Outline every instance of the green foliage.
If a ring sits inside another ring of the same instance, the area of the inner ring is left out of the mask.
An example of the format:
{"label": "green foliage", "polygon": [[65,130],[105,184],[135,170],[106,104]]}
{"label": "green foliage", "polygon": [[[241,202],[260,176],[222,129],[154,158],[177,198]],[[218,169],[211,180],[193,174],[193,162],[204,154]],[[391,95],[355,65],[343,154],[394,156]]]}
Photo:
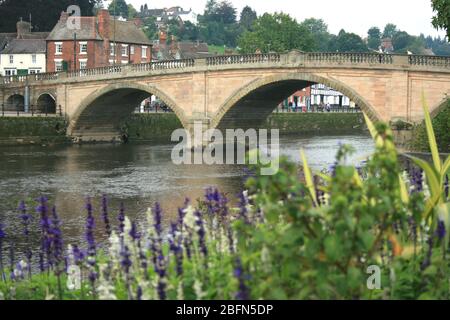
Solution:
{"label": "green foliage", "polygon": [[0,120],[0,138],[17,137],[41,137],[64,136],[66,133],[67,123],[64,119],[48,117],[50,118],[37,117],[33,118],[15,117],[2,117]]}
{"label": "green foliage", "polygon": [[146,35],[149,39],[154,40],[158,39],[159,34],[157,25],[156,24],[156,18],[154,17],[148,17],[143,20],[143,30]]}
{"label": "green foliage", "polygon": [[368,30],[368,46],[370,49],[377,50],[381,44],[381,33],[380,29],[376,27],[373,27]]}
{"label": "green foliage", "polygon": [[447,40],[450,41],[450,0],[432,0],[432,7],[436,14],[433,18],[433,24],[435,28],[440,29],[438,28],[443,29],[447,31]]}
{"label": "green foliage", "polygon": [[125,0],[114,0],[109,4],[108,9],[111,15],[121,16],[127,18],[129,15],[129,8]]}
{"label": "green foliage", "polygon": [[[443,152],[450,153],[450,100],[440,111],[432,120],[433,126],[435,132],[438,148]],[[422,123],[414,128],[414,139],[412,147],[416,150],[421,151],[428,152],[430,151],[428,141],[425,123]]]}
{"label": "green foliage", "polygon": [[39,1],[21,0],[5,0],[0,2],[0,10],[1,14],[0,25],[0,32],[16,32],[16,24],[22,17],[25,21],[29,20],[30,13],[32,17],[32,31],[51,31],[59,19],[61,12],[66,10],[71,5],[77,5],[80,7],[82,16],[92,16],[94,7],[101,1],[97,0],[43,0]]}
{"label": "green foliage", "polygon": [[[123,233],[111,237],[107,256],[100,251],[94,260],[98,277],[93,287],[87,277],[93,261],[78,263],[82,269],[82,285],[80,290],[70,291],[57,284],[66,281],[66,275],[56,276],[53,271],[38,274],[29,279],[0,282],[0,294],[7,299],[134,299],[139,286],[143,299],[158,299],[161,287],[168,299],[232,299],[236,298],[273,299],[450,299],[448,276],[450,258],[447,252],[449,241],[449,199],[441,193],[439,203],[435,202],[432,208],[439,224],[427,224],[424,216],[434,195],[433,178],[437,172],[445,173],[450,166],[450,160],[438,164],[433,134],[428,116],[427,124],[434,164],[420,164],[425,169],[430,195],[413,190],[412,182],[404,178],[389,126],[382,123],[374,124],[367,118],[367,125],[376,143],[376,149],[361,174],[355,167],[347,164],[346,159],[353,149],[343,145],[337,155],[336,164],[330,175],[320,174],[314,177],[303,154],[303,169],[283,157],[280,162],[280,169],[275,175],[267,176],[257,174],[248,180],[239,208],[228,208],[222,195],[211,194],[198,204],[197,212],[190,205],[181,210],[184,214],[182,229],[169,235],[169,242],[162,242],[153,228],[156,221],[149,210],[146,229],[140,236],[141,242],[132,238],[132,223],[125,218]],[[381,289],[368,289],[369,266],[377,266],[381,273]],[[178,272],[177,256],[169,250],[181,243],[182,266],[183,273]],[[163,276],[157,273],[151,263],[162,255],[164,261],[157,266],[164,268]],[[123,264],[125,256],[129,261],[130,269],[124,272]],[[152,246],[140,246],[149,242]],[[127,247],[128,255],[122,252]]]}
{"label": "green foliage", "polygon": [[245,30],[251,30],[254,22],[257,18],[257,13],[251,7],[247,6],[245,6],[242,11],[240,15],[239,25]]}
{"label": "green foliage", "polygon": [[348,33],[344,31],[346,30],[341,30],[336,38],[335,37],[330,47],[330,51],[347,52],[367,52],[368,48],[361,37],[353,33]]}
{"label": "green foliage", "polygon": [[297,23],[297,21],[288,15],[283,13],[270,14],[266,13],[257,19],[253,26],[253,31],[247,31],[239,38],[238,43],[242,53],[254,53],[258,49],[266,53],[271,51],[280,52],[296,49],[307,51],[311,51],[314,45],[311,33],[303,26]]}
{"label": "green foliage", "polygon": [[397,26],[395,24],[389,23],[385,26],[383,33],[383,38],[390,38],[392,39],[398,31]]}
{"label": "green foliage", "polygon": [[311,32],[312,37],[314,41],[314,51],[318,51],[323,52],[329,51],[331,35],[330,35],[327,24],[321,19],[310,18],[303,21],[301,25]]}

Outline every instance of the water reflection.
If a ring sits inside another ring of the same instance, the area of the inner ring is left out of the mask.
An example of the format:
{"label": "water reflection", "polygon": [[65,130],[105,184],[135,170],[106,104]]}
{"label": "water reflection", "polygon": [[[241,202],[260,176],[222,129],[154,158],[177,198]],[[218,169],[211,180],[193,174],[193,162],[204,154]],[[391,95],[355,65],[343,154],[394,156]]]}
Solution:
{"label": "water reflection", "polygon": [[[161,202],[164,212],[164,224],[176,217],[178,207],[182,205],[186,196],[194,200],[203,196],[205,187],[216,186],[233,198],[241,189],[245,172],[242,166],[222,165],[218,166],[186,165],[177,166],[172,163],[170,158],[172,146],[167,144],[155,145],[96,145],[41,147],[32,146],[6,147],[0,148],[0,223],[4,223],[9,234],[20,236],[21,227],[16,208],[21,199],[35,199],[41,195],[45,195],[56,205],[63,224],[63,231],[66,241],[77,242],[84,238],[85,211],[84,204],[86,197],[91,196],[99,218],[100,199],[103,194],[107,194],[110,199],[111,215],[112,220],[116,218],[120,202],[124,203],[128,216],[139,223],[144,220],[146,210],[157,201]],[[296,136],[282,137],[280,143],[280,152],[299,162],[299,148],[304,149],[311,165],[317,169],[327,167],[332,164],[340,143],[351,144],[357,151],[350,160],[354,163],[359,162],[375,148],[369,136],[357,136],[324,136],[302,137]],[[97,221],[97,237],[103,240],[102,223]],[[16,250],[20,251],[24,244],[18,241]],[[33,237],[37,242],[39,234],[34,232]]]}

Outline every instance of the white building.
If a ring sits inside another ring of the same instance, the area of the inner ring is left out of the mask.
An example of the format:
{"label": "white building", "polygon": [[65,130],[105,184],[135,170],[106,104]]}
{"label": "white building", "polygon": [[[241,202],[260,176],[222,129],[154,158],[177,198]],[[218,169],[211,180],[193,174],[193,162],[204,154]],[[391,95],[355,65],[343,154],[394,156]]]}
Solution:
{"label": "white building", "polygon": [[322,84],[316,84],[311,86],[311,105],[314,106],[325,105],[329,104],[331,106],[338,106],[349,107],[351,103],[350,104],[350,99],[341,93],[333,89]]}
{"label": "white building", "polygon": [[48,33],[44,32],[32,32],[30,23],[23,21],[19,21],[17,24],[17,33],[0,33],[0,75],[4,76],[13,75],[22,75],[46,72],[46,40]]}
{"label": "white building", "polygon": [[42,39],[12,39],[0,53],[0,73],[2,76],[34,74],[46,72],[46,42]]}

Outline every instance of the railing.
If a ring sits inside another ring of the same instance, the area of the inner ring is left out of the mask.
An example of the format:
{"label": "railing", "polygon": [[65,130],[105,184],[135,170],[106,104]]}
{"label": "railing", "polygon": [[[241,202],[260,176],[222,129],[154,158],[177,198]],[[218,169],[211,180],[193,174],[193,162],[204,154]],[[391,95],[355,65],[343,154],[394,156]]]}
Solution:
{"label": "railing", "polygon": [[306,62],[317,62],[332,63],[345,64],[343,63],[358,64],[362,63],[369,64],[393,64],[393,59],[392,55],[384,54],[362,53],[306,53]]}
{"label": "railing", "polygon": [[409,63],[410,65],[421,66],[430,66],[439,67],[450,68],[450,57],[438,56],[430,56],[414,55],[410,55],[409,57],[408,55]]}
{"label": "railing", "polygon": [[141,72],[157,70],[176,69],[182,69],[195,66],[195,59],[180,59],[178,60],[168,60],[148,63],[142,64],[136,64],[128,65],[131,71]]}
{"label": "railing", "polygon": [[406,55],[395,55],[372,53],[312,53],[293,52],[285,54],[272,53],[266,54],[234,55],[209,57],[205,59],[191,59],[169,60],[139,64],[118,65],[64,72],[60,72],[33,74],[22,76],[6,76],[0,77],[0,84],[9,84],[31,82],[54,80],[58,80],[64,78],[77,78],[102,75],[119,74],[125,71],[134,72],[150,72],[158,70],[181,70],[192,67],[200,66],[204,66],[206,60],[206,66],[258,64],[287,64],[291,63],[290,56],[298,57],[292,61],[302,62],[306,65],[310,64],[335,65],[397,65],[402,67],[406,64],[413,66],[425,66],[443,68],[450,68],[450,57],[434,56]]}
{"label": "railing", "polygon": [[279,107],[274,110],[274,113],[360,113],[363,111],[358,107],[352,107],[346,106],[332,105],[328,110],[326,106],[322,107],[318,105],[313,105],[308,108],[304,106],[292,107],[294,106],[287,106]]}
{"label": "railing", "polygon": [[36,116],[41,117],[43,116],[48,117],[63,117],[62,107],[60,105],[52,110],[47,105],[43,106],[30,105],[29,110],[26,112],[23,105],[19,104],[9,103],[5,103],[0,105],[0,117],[32,117]]}
{"label": "railing", "polygon": [[116,65],[114,66],[109,66],[96,68],[86,69],[82,69],[68,72],[67,75],[68,78],[73,78],[91,76],[101,75],[108,74],[121,73],[122,69],[122,65]]}
{"label": "railing", "polygon": [[281,55],[276,53],[271,53],[269,54],[263,54],[241,55],[220,56],[210,57],[207,58],[207,66],[216,65],[239,64],[260,63],[277,63],[281,61]]}

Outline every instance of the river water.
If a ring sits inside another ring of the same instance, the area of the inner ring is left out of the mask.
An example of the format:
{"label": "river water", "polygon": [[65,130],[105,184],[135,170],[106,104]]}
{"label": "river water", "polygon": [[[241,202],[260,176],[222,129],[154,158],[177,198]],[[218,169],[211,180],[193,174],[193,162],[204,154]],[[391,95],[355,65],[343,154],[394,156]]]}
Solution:
{"label": "river water", "polygon": [[[80,145],[47,147],[31,146],[0,147],[0,223],[4,225],[11,241],[17,246],[16,250],[20,252],[23,245],[21,238],[22,228],[17,207],[20,200],[25,200],[30,204],[41,195],[47,196],[56,206],[61,219],[65,242],[79,242],[84,238],[85,214],[84,206],[86,197],[92,197],[95,209],[95,217],[100,217],[100,201],[103,194],[107,195],[110,200],[111,219],[115,221],[120,203],[124,203],[127,216],[139,223],[145,220],[145,211],[157,201],[163,206],[165,224],[176,217],[178,207],[182,205],[186,196],[193,200],[203,196],[205,188],[212,186],[217,187],[233,199],[242,188],[245,171],[242,166],[230,165],[217,165],[213,166],[199,165],[174,165],[171,160],[172,144],[129,144],[125,145]],[[375,148],[370,136],[360,135],[328,136],[288,136],[280,138],[280,153],[288,156],[295,161],[299,161],[299,150],[303,148],[312,167],[319,169],[329,167],[333,162],[340,143],[351,144],[356,150],[350,161],[357,164],[364,160]],[[103,231],[97,230],[96,237],[102,239]],[[38,231],[31,233],[37,244]],[[32,207],[35,218],[35,225],[40,220]],[[98,220],[98,229],[102,227],[102,223]]]}

